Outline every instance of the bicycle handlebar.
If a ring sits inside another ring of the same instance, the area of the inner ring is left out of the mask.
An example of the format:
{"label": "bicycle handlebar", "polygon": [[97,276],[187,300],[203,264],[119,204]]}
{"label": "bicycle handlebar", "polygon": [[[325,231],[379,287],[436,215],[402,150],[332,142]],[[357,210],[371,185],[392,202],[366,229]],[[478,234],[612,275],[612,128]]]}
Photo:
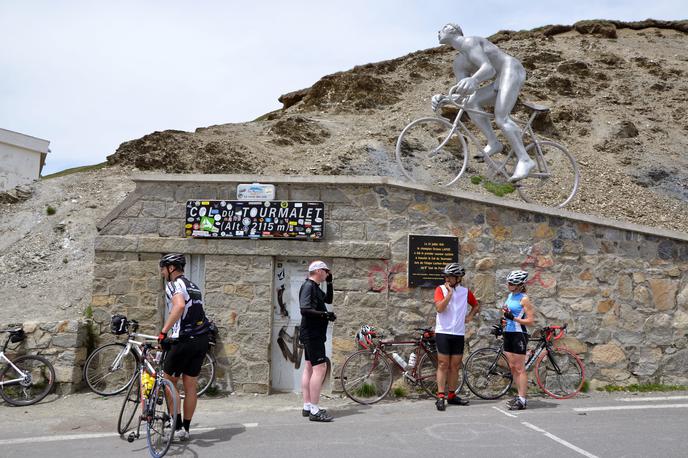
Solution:
{"label": "bicycle handlebar", "polygon": [[568,325],[567,323],[564,323],[563,326],[548,326],[541,329],[545,334],[547,340],[558,340],[566,334],[566,329]]}

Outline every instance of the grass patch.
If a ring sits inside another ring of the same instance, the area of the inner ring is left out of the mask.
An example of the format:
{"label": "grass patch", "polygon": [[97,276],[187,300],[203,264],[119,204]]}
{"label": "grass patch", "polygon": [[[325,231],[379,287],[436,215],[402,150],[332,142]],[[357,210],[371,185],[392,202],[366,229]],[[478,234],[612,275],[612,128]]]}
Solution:
{"label": "grass patch", "polygon": [[50,216],[50,215],[54,215],[56,213],[56,209],[53,207],[49,205],[48,205],[46,209],[46,214]]}
{"label": "grass patch", "polygon": [[588,393],[590,390],[590,385],[588,380],[585,380],[581,388],[581,392],[586,393]]}
{"label": "grass patch", "polygon": [[516,190],[515,186],[511,183],[498,183],[492,182],[486,179],[480,175],[477,175],[470,178],[471,183],[475,185],[482,185],[487,191],[497,196],[502,197],[507,194],[512,193]]}
{"label": "grass patch", "polygon": [[645,383],[643,384],[631,384],[626,386],[614,385],[607,385],[597,388],[598,391],[615,392],[655,392],[678,391],[688,390],[688,386],[684,385],[668,385],[656,383]]}
{"label": "grass patch", "polygon": [[376,387],[373,384],[365,383],[362,385],[357,389],[356,388],[355,394],[360,397],[371,397],[376,395],[377,393]]}
{"label": "grass patch", "polygon": [[97,170],[107,166],[107,162],[103,162],[101,163],[92,165],[76,167],[67,169],[51,174],[41,177],[42,179],[46,179],[55,178],[76,173],[84,172],[86,171]]}
{"label": "grass patch", "polygon": [[393,388],[393,396],[396,398],[403,398],[405,397],[409,394],[404,386],[397,386]]}
{"label": "grass patch", "polygon": [[502,197],[507,194],[512,193],[516,190],[513,184],[509,183],[495,183],[488,181],[484,181],[483,186],[486,190],[494,194],[499,197]]}

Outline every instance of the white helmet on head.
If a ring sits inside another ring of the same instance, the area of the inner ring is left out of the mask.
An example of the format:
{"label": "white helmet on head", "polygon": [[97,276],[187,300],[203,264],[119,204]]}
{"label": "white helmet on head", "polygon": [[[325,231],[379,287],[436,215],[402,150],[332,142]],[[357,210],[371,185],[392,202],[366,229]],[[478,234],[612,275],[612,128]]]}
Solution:
{"label": "white helmet on head", "polygon": [[521,285],[525,283],[528,277],[528,272],[520,270],[516,270],[509,273],[507,277],[507,283],[514,285]]}
{"label": "white helmet on head", "polygon": [[463,277],[465,274],[465,270],[460,264],[456,263],[449,263],[451,264],[447,264],[442,273],[446,276],[454,276]]}

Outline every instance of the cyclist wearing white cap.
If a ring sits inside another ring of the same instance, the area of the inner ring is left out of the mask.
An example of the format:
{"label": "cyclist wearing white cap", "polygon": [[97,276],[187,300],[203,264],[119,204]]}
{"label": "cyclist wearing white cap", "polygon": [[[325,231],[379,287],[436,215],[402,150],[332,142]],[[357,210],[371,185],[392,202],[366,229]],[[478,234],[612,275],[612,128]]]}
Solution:
{"label": "cyclist wearing white cap", "polygon": [[[329,321],[336,321],[335,313],[327,310],[326,303],[331,304],[333,299],[333,290],[332,275],[326,263],[318,260],[311,263],[308,269],[309,273],[299,292],[300,311],[302,316],[299,338],[304,347],[305,361],[301,385],[304,403],[302,415],[309,417],[309,421],[329,422],[333,420],[332,416],[318,406],[322,384],[327,373],[329,362],[325,350],[326,333]],[[324,280],[327,284],[327,293],[323,292],[320,285]]]}

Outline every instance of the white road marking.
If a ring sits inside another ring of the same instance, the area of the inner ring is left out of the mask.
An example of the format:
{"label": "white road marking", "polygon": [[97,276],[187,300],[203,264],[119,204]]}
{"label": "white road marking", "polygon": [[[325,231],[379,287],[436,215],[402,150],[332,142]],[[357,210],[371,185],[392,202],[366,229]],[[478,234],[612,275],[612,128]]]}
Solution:
{"label": "white road marking", "polygon": [[605,411],[624,410],[654,409],[677,408],[688,408],[688,404],[658,404],[656,405],[637,405],[615,406],[602,406],[598,407],[578,408],[573,408],[574,411],[579,412]]}
{"label": "white road marking", "polygon": [[590,453],[550,433],[530,423],[526,422],[520,422],[525,426],[535,431],[539,432],[543,434],[547,437],[557,442],[578,453],[589,458],[598,458],[597,456]]}
{"label": "white road marking", "polygon": [[502,413],[507,416],[515,418],[517,418],[517,415],[512,414],[505,411],[495,406],[492,406],[492,408]]}
{"label": "white road marking", "polygon": [[51,436],[31,437],[0,440],[0,445],[14,445],[28,443],[53,442],[61,441],[78,440],[95,439],[109,437],[119,437],[119,434],[115,433],[93,433],[91,434],[77,434],[67,435]]}
{"label": "white road marking", "polygon": [[624,398],[620,398],[616,399],[617,401],[632,402],[642,402],[661,401],[684,400],[688,399],[688,396],[682,396],[675,396],[653,397],[640,397]]}
{"label": "white road marking", "polygon": [[[5,445],[15,445],[29,443],[58,442],[63,441],[80,440],[95,439],[111,437],[119,437],[119,434],[107,432],[109,433],[98,433],[76,434],[49,436],[30,437],[9,439],[0,439],[0,446]],[[215,427],[202,427],[198,428],[193,428],[193,431],[213,431],[219,428]],[[246,423],[239,425],[247,428],[257,427],[258,423]]]}

